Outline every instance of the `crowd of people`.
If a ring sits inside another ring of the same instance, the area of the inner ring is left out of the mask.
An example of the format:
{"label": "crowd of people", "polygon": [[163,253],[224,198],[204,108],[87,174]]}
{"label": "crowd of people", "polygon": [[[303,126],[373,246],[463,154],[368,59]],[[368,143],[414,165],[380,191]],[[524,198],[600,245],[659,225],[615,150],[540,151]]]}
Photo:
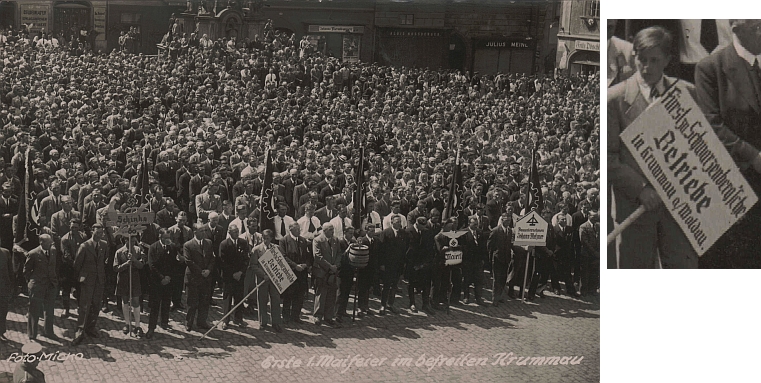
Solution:
{"label": "crowd of people", "polygon": [[[294,43],[293,37],[275,33],[270,24],[254,41],[201,43],[201,39],[169,34],[167,44],[183,41],[179,54],[159,58],[117,50],[108,54],[39,48],[27,37],[0,46],[0,185],[0,316],[3,335],[8,304],[17,291],[29,296],[28,337],[38,337],[38,318],[45,317],[43,336],[55,339],[55,308],[61,298],[61,317],[68,318],[76,300],[78,330],[73,342],[98,337],[97,316],[120,305],[126,333],[152,338],[157,327],[170,328],[169,311],[185,311],[185,330],[208,329],[212,295],[222,290],[225,314],[258,285],[256,295],[218,326],[245,325],[242,315],[256,307],[260,327],[282,332],[284,325],[301,324],[305,307],[319,325],[341,326],[356,276],[359,317],[399,312],[394,300],[400,279],[408,282],[409,310],[433,314],[452,305],[467,303],[500,305],[527,281],[529,299],[542,294],[545,285],[575,297],[597,294],[599,286],[599,76],[485,75],[458,71],[379,66],[371,63],[346,64]],[[537,248],[524,282],[527,249],[513,244],[512,224],[525,212],[528,171],[535,146],[544,200],[542,215],[551,224],[547,246]],[[144,170],[149,173],[150,193],[144,201],[156,220],[129,241],[117,234],[108,209],[121,209],[136,193]],[[298,278],[281,296],[257,262],[271,248],[278,247]],[[365,148],[367,199],[360,226],[351,219],[360,148]],[[464,180],[463,219],[445,217],[457,152]],[[446,266],[442,252],[453,230],[466,231],[462,264]],[[39,227],[39,245],[29,246],[18,219],[29,196]],[[276,215],[259,214],[265,177],[265,155],[270,151]],[[368,245],[371,262],[362,269],[352,267],[346,249],[353,243]],[[493,295],[484,295],[485,269],[493,279]],[[140,307],[150,309],[147,332],[143,333]],[[30,174],[31,195],[26,194],[24,174]],[[264,220],[270,220],[274,229],[260,230]]]}

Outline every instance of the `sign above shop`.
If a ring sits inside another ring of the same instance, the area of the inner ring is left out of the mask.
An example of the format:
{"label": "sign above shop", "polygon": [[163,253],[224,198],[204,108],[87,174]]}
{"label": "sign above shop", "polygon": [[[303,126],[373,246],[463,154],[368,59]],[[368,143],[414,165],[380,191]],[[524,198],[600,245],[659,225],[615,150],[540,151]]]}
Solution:
{"label": "sign above shop", "polygon": [[364,33],[364,26],[339,26],[317,25],[309,25],[308,29],[309,33],[357,33],[359,34]]}
{"label": "sign above shop", "polygon": [[519,39],[485,39],[481,40],[476,40],[476,48],[489,49],[532,49],[534,45],[533,40]]}
{"label": "sign above shop", "polygon": [[576,40],[575,43],[575,49],[578,50],[599,51],[600,51],[600,42],[598,41],[590,41]]}

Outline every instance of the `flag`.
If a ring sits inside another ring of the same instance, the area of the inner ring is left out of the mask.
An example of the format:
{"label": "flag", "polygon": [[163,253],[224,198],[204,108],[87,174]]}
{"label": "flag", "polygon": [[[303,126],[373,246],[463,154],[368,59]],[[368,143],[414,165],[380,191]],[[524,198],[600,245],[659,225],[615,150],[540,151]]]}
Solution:
{"label": "flag", "polygon": [[450,186],[449,194],[445,208],[442,217],[442,223],[451,217],[458,217],[458,225],[455,229],[463,227],[467,225],[467,218],[463,212],[464,208],[464,203],[463,194],[464,190],[463,185],[463,180],[460,163],[460,149],[458,148],[452,179]]}
{"label": "flag", "polygon": [[19,202],[19,207],[17,219],[17,230],[15,234],[15,242],[20,246],[26,250],[31,250],[39,245],[39,239],[40,229],[38,220],[39,216],[40,203],[34,190],[33,183],[34,182],[32,161],[29,148],[27,148],[22,173],[23,177],[21,181],[24,189],[23,200]]}
{"label": "flag", "polygon": [[366,206],[365,194],[366,196],[364,181],[365,183],[364,176],[365,147],[360,148],[359,162],[357,167],[356,180],[356,188],[353,199],[353,208],[352,225],[357,232],[359,230],[362,222],[362,217],[366,214],[365,210]]}
{"label": "flag", "polygon": [[127,211],[131,212],[138,209],[143,205],[147,205],[149,202],[149,194],[150,192],[148,164],[148,154],[147,147],[144,146],[142,156],[142,165],[138,172],[136,186],[134,192],[127,202]]}
{"label": "flag", "polygon": [[274,222],[274,218],[277,214],[273,205],[274,201],[273,182],[273,172],[274,168],[272,163],[271,150],[267,149],[265,156],[265,170],[260,201],[259,212],[260,210],[259,224],[260,232],[262,232],[266,229],[269,229],[275,232]]}
{"label": "flag", "polygon": [[530,172],[526,195],[527,195],[527,213],[530,211],[535,210],[541,215],[545,204],[544,203],[536,161],[537,157],[536,147],[535,146],[532,152],[532,156]]}

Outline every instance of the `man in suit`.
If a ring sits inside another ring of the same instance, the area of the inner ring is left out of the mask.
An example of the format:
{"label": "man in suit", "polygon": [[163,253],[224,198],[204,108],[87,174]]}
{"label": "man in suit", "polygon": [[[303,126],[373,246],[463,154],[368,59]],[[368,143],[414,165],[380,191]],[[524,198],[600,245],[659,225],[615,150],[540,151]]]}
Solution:
{"label": "man in suit", "polygon": [[78,329],[72,344],[77,346],[83,339],[85,334],[95,338],[100,337],[95,327],[99,313],[104,292],[105,278],[105,263],[108,249],[108,245],[104,238],[104,228],[102,224],[97,223],[92,226],[92,238],[82,243],[77,251],[74,263],[74,271],[78,276],[80,285],[79,304],[77,322]]}
{"label": "man in suit", "polygon": [[478,219],[475,217],[470,217],[468,225],[467,232],[464,236],[462,269],[463,271],[463,287],[466,299],[466,303],[471,303],[469,290],[472,283],[474,287],[475,302],[479,305],[485,305],[482,297],[483,287],[483,266],[484,260],[488,258],[487,251],[487,240],[480,231],[478,225]]}
{"label": "man in suit", "polygon": [[[572,217],[573,245],[575,256],[574,255],[575,262],[573,266],[574,283],[579,283],[580,275],[580,260],[581,244],[579,234],[579,227],[588,220],[590,208],[590,203],[586,199],[579,202],[579,211],[573,214]],[[608,254],[608,260],[609,264],[613,264],[615,261],[615,254]],[[613,257],[612,263],[610,257]]]}
{"label": "man in suit", "polygon": [[103,197],[101,189],[97,186],[90,194],[90,201],[83,206],[82,215],[83,225],[86,231],[90,232],[92,227],[97,221],[97,211],[102,208],[106,206],[106,202]]}
{"label": "man in suit", "polygon": [[[250,261],[249,266],[253,268],[256,279],[256,284],[260,286],[257,292],[258,319],[260,324],[259,330],[265,330],[267,325],[271,320],[273,330],[279,334],[283,331],[281,324],[282,322],[280,294],[274,284],[269,278],[259,262],[259,259],[268,251],[274,249],[274,245],[272,241],[274,238],[274,233],[269,229],[265,229],[262,233],[263,242],[253,249]],[[268,319],[266,306],[270,302],[270,315]]]}
{"label": "man in suit", "polygon": [[329,223],[330,221],[338,215],[337,209],[335,207],[335,201],[332,195],[325,198],[326,205],[315,212],[315,216],[320,220],[321,224]]}
{"label": "man in suit", "polygon": [[[565,216],[558,216],[558,224],[551,227],[555,232],[555,273],[552,277],[554,287],[558,290],[559,284],[558,282],[562,280],[565,284],[566,292],[569,296],[575,297],[577,294],[571,274],[575,262],[576,264],[573,237],[574,239],[573,228],[568,223]],[[560,291],[556,291],[558,294]]]}
{"label": "man in suit", "polygon": [[60,249],[60,244],[61,238],[70,230],[70,223],[73,218],[79,219],[79,213],[72,210],[72,203],[71,198],[67,195],[63,195],[61,198],[62,209],[52,215],[49,225],[53,236],[56,247]]}
{"label": "man in suit", "polygon": [[599,285],[599,235],[600,231],[599,224],[599,216],[597,211],[592,211],[589,216],[589,220],[583,224],[579,228],[582,245],[582,267],[581,292],[582,296],[586,295],[595,294]]}
{"label": "man in suit", "polygon": [[[642,204],[648,210],[616,239],[616,248],[621,268],[657,268],[659,259],[664,268],[697,268],[698,258],[689,241],[647,180],[632,154],[622,142],[619,135],[651,104],[678,80],[663,75],[663,70],[669,63],[672,37],[666,30],[657,26],[640,30],[634,40],[634,48],[637,73],[625,81],[608,89],[608,179],[612,186],[612,217],[616,225],[620,224]],[[679,83],[692,93],[694,89],[690,83]]]}
{"label": "man in suit", "polygon": [[381,295],[381,308],[379,314],[384,315],[387,310],[393,313],[397,312],[393,306],[397,284],[403,270],[406,254],[408,249],[409,239],[407,233],[403,231],[402,222],[403,215],[395,214],[391,220],[390,227],[384,230],[381,235],[381,249],[380,253],[379,266],[383,283],[383,289]]}
{"label": "man in suit", "polygon": [[313,261],[308,242],[305,238],[301,236],[301,229],[299,223],[292,223],[289,227],[289,233],[279,241],[279,247],[287,262],[298,279],[282,293],[283,308],[283,319],[285,323],[292,322],[296,324],[303,323],[300,316],[308,286],[308,265],[311,265]]}
{"label": "man in suit", "polygon": [[407,215],[406,219],[409,224],[415,226],[413,225],[417,222],[417,218],[422,216],[427,218],[426,201],[420,198],[417,203],[415,209],[411,210]]}
{"label": "man in suit", "polygon": [[207,222],[209,213],[213,211],[218,213],[221,212],[222,206],[221,200],[217,192],[219,185],[213,180],[208,182],[208,187],[207,191],[197,195],[195,198],[195,209],[198,217]]}
{"label": "man in suit", "polygon": [[[188,241],[192,239],[193,235],[192,229],[187,226],[188,217],[185,211],[178,211],[176,218],[176,224],[168,229],[173,246],[175,246],[178,253],[182,253],[184,244]],[[186,265],[181,261],[178,258],[173,267],[174,273],[172,276],[172,310],[185,309],[181,303],[184,286],[184,277],[186,270]]]}
{"label": "man in suit", "polygon": [[633,48],[632,44],[613,35],[618,21],[614,19],[607,19],[608,36],[607,59],[608,66],[607,77],[607,87],[610,87],[629,78],[635,71],[633,52]]}
{"label": "man in suit", "polygon": [[13,216],[18,214],[18,198],[12,195],[13,185],[9,182],[5,182],[2,186],[2,195],[0,195],[0,246],[8,250],[11,250],[13,246]]}
{"label": "man in suit", "polygon": [[[757,194],[761,193],[761,135],[758,130],[758,121],[761,121],[761,80],[758,73],[758,56],[761,52],[761,37],[758,32],[761,27],[761,20],[730,20],[733,34],[732,44],[712,54],[698,63],[695,72],[697,95],[696,100],[719,138],[730,153],[746,179]],[[761,204],[756,204],[707,251],[700,260],[701,267],[720,268],[761,268],[761,249],[756,243],[757,232],[761,222]]]}
{"label": "man in suit", "polygon": [[217,212],[211,211],[208,216],[208,221],[205,226],[209,233],[208,239],[210,239],[212,243],[212,247],[215,257],[215,261],[218,266],[215,270],[211,287],[211,293],[213,297],[215,287],[218,282],[221,288],[223,284],[223,279],[220,255],[220,245],[228,235],[227,231],[223,231],[222,227],[219,224],[219,216]]}
{"label": "man in suit", "polygon": [[513,234],[512,229],[512,214],[509,212],[503,212],[500,224],[491,231],[487,244],[487,248],[491,255],[492,268],[492,272],[494,276],[493,283],[493,305],[497,306],[505,301],[502,296],[507,283],[512,261]]}
{"label": "man in suit", "polygon": [[7,315],[10,303],[16,294],[17,288],[13,272],[12,257],[10,251],[0,247],[0,343],[7,343],[8,339],[4,336],[7,329],[6,322]]}
{"label": "man in suit", "polygon": [[[418,312],[415,297],[415,289],[422,294],[422,310],[430,315],[434,315],[432,307],[430,303],[430,291],[433,261],[433,257],[435,250],[434,237],[428,228],[426,216],[418,216],[413,224],[407,229],[409,240],[409,245],[407,250],[405,262],[406,266],[406,272],[409,283],[408,288],[408,294],[410,301],[410,305],[409,309],[414,313]],[[418,202],[424,204],[423,200]]]}
{"label": "man in suit", "polygon": [[158,230],[160,239],[152,244],[148,250],[148,262],[150,286],[150,299],[149,301],[150,313],[148,330],[145,335],[146,339],[150,339],[154,336],[155,329],[160,320],[161,327],[166,330],[170,329],[169,324],[169,316],[170,304],[172,296],[172,279],[176,278],[177,258],[178,252],[177,248],[172,244],[171,235],[168,229],[162,228]]}
{"label": "man in suit", "polygon": [[374,313],[369,307],[369,300],[370,290],[373,285],[378,273],[378,265],[379,239],[375,229],[375,225],[371,222],[364,222],[364,230],[358,231],[357,244],[369,246],[369,261],[367,266],[359,270],[357,274],[358,302],[358,310],[357,315],[360,317],[367,315],[374,315]]}
{"label": "man in suit", "polygon": [[74,298],[78,299],[81,291],[79,287],[78,276],[73,267],[76,255],[81,244],[87,240],[87,236],[81,229],[81,219],[75,217],[70,220],[70,226],[68,232],[64,234],[60,241],[61,256],[59,268],[59,282],[61,289],[62,304],[65,311],[61,318],[66,318],[69,316],[70,304],[70,297],[72,288],[76,289]]}
{"label": "man in suit", "polygon": [[215,267],[213,250],[211,242],[208,238],[208,229],[202,224],[197,223],[192,226],[195,231],[194,237],[183,244],[183,254],[180,260],[187,265],[186,275],[187,283],[187,295],[188,309],[186,317],[186,329],[189,333],[195,328],[206,330],[212,328],[207,324],[208,313],[211,302],[211,293],[212,273]]}
{"label": "man in suit", "polygon": [[52,193],[43,199],[40,204],[39,216],[42,220],[43,216],[45,224],[50,223],[52,215],[56,212],[62,209],[61,197],[60,190],[60,182],[56,178],[51,184],[50,189]]}
{"label": "man in suit", "polygon": [[333,318],[336,313],[336,295],[339,284],[338,275],[338,269],[341,259],[339,240],[334,235],[334,228],[331,223],[327,222],[322,225],[322,233],[316,237],[312,243],[314,260],[313,269],[313,278],[315,281],[315,288],[314,309],[313,314],[315,318],[315,324],[319,326],[323,321],[330,326],[337,326]]}
{"label": "man in suit", "polygon": [[57,261],[56,250],[53,246],[53,238],[46,233],[39,236],[40,246],[33,249],[27,254],[27,259],[24,265],[24,275],[28,282],[30,307],[29,308],[27,333],[30,340],[35,340],[38,334],[38,319],[44,315],[45,325],[42,335],[50,339],[59,340],[53,330],[54,320],[54,305],[58,290]]}
{"label": "man in suit", "polygon": [[[225,314],[229,313],[233,306],[238,304],[244,298],[244,281],[249,260],[249,248],[247,242],[243,239],[239,237],[239,228],[234,223],[228,226],[229,238],[223,240],[219,246],[219,250],[224,288],[224,295],[223,293],[224,305],[223,310]],[[230,317],[234,315],[234,323],[240,327],[245,327],[245,322],[243,322],[243,308],[239,307],[235,313],[228,316],[220,327],[223,331],[229,323]]]}

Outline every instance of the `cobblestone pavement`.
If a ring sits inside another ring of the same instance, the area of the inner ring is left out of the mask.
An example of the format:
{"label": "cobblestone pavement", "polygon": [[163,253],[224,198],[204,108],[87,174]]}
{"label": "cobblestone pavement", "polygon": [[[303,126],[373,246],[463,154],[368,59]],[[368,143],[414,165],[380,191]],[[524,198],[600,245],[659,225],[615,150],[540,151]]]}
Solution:
{"label": "cobblestone pavement", "polygon": [[[121,332],[123,321],[113,314],[101,314],[98,324],[101,336],[73,347],[68,344],[75,332],[76,317],[66,319],[56,318],[56,334],[64,337],[63,343],[38,337],[46,352],[55,353],[60,361],[43,360],[40,365],[49,382],[251,382],[255,381],[320,382],[387,382],[391,381],[458,382],[594,382],[600,380],[600,339],[599,296],[581,300],[547,293],[545,297],[523,304],[518,300],[509,300],[498,307],[470,305],[453,306],[449,314],[438,311],[431,317],[424,313],[412,313],[407,310],[406,285],[401,284],[397,297],[398,313],[346,321],[341,328],[316,327],[306,308],[301,315],[310,323],[286,326],[284,333],[259,330],[257,321],[248,315],[245,320],[247,328],[230,327],[225,331],[213,330],[208,339],[198,341],[202,333],[187,334],[181,327],[183,312],[172,312],[173,331],[158,329],[152,340],[130,338]],[[0,383],[10,382],[15,363],[9,360],[26,339],[26,322],[27,298],[22,296],[14,300],[8,320],[10,344],[0,344]],[[213,307],[210,320],[222,317],[220,307]],[[379,308],[378,297],[372,297],[371,309]],[[218,291],[213,300],[221,307],[221,295]],[[147,329],[148,314],[143,314],[143,330]],[[492,293],[487,289],[484,296],[489,301]],[[305,306],[311,309],[311,296]]]}

